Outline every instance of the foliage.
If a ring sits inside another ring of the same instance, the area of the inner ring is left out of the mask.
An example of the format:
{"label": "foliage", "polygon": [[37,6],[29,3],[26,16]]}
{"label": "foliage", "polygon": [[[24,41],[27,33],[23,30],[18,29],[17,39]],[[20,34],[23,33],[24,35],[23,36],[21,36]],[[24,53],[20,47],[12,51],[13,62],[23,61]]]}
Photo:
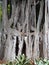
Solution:
{"label": "foliage", "polygon": [[24,54],[22,55],[21,55],[18,57],[16,57],[16,63],[17,61],[16,65],[31,65],[30,62],[30,60],[26,58]]}
{"label": "foliage", "polygon": [[[2,22],[2,7],[0,3],[0,22]],[[9,17],[10,14],[10,4],[8,4],[7,11]]]}
{"label": "foliage", "polygon": [[2,6],[0,4],[0,23],[2,20]]}
{"label": "foliage", "polygon": [[6,64],[0,64],[3,65],[32,65],[30,62],[30,60],[26,58],[24,54],[23,55],[17,56],[15,60],[13,62],[9,62]]}
{"label": "foliage", "polygon": [[9,17],[10,15],[10,4],[8,4],[7,11]]}
{"label": "foliage", "polygon": [[37,59],[39,60],[35,60],[35,64],[38,65],[49,65],[49,60],[45,59]]}

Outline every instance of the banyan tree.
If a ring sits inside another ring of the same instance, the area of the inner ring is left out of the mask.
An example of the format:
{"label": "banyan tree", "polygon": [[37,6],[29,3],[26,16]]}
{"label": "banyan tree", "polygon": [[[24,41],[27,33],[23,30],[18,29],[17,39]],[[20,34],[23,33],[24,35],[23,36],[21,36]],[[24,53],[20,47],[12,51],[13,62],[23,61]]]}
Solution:
{"label": "banyan tree", "polygon": [[[45,58],[49,58],[49,0],[2,0],[2,29],[0,39],[1,37],[0,43],[1,41],[0,46],[0,60],[9,60],[13,61],[14,60],[16,56],[18,56],[22,54],[26,54],[24,55],[27,56],[27,57],[32,59],[36,59],[40,57]],[[8,8],[9,6],[9,10]]]}

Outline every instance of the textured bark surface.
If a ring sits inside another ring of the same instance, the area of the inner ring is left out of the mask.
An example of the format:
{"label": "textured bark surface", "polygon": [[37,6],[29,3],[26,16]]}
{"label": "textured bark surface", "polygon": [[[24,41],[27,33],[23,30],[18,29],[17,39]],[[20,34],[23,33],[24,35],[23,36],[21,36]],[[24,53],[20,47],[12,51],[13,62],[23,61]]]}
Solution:
{"label": "textured bark surface", "polygon": [[[25,52],[27,57],[33,59],[35,59],[36,57],[36,59],[40,57],[40,55],[41,51],[40,53],[41,49],[40,51],[41,47],[43,51],[42,55],[44,52],[44,57],[47,57],[47,53],[49,56],[49,53],[47,45],[49,46],[49,41],[47,43],[47,37],[48,39],[49,40],[49,33],[48,35],[49,32],[47,32],[48,30],[48,26],[49,28],[48,23],[49,23],[48,20],[49,15],[46,15],[49,13],[47,13],[49,9],[49,7],[48,8],[47,10],[47,7],[48,5],[49,6],[49,5],[48,3],[47,5],[47,1],[48,0],[45,0],[45,6],[44,5],[44,1],[43,0],[39,1],[41,0],[12,0],[11,3],[12,8],[11,11],[12,9],[11,16],[8,20],[7,11],[7,0],[4,1],[4,0],[3,1],[3,19],[2,26],[3,24],[1,39],[1,44],[0,48],[2,49],[2,51],[0,50],[0,59],[7,60],[12,60],[12,62],[15,58],[15,54],[20,55],[22,54],[23,46],[25,44],[23,44],[25,40],[25,43],[26,47],[24,46],[26,50]],[[16,47],[16,42],[18,45],[18,49],[16,49],[17,45]],[[44,16],[45,15],[45,21],[43,23],[44,18],[43,20]],[[44,44],[42,45],[43,47],[43,49],[40,45],[39,47],[40,44]],[[16,54],[15,50],[15,48],[17,52],[18,51]],[[18,40],[16,39],[18,36]],[[44,9],[43,7],[45,7],[45,10]],[[45,12],[45,13],[44,15],[44,10]],[[49,0],[48,2],[49,3]],[[37,14],[39,15],[36,15]]]}
{"label": "textured bark surface", "polygon": [[39,58],[39,52],[40,54],[39,47],[39,39],[40,27],[41,22],[43,15],[43,4],[44,6],[43,0],[42,0],[40,4],[39,17],[38,16],[37,28],[35,34],[35,45],[34,50],[35,54],[34,52],[35,57],[34,55],[35,58]]}
{"label": "textured bark surface", "polygon": [[47,53],[45,54],[44,55],[45,58],[49,58],[49,3],[48,5],[49,1],[47,0],[45,0],[45,45],[44,43],[45,47],[44,45],[45,48],[44,53]]}

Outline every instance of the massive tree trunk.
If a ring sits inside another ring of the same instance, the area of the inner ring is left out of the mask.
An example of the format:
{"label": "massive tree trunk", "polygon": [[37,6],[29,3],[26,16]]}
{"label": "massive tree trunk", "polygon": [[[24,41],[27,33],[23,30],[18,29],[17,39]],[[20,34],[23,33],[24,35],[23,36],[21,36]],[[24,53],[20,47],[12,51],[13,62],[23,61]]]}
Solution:
{"label": "massive tree trunk", "polygon": [[[0,51],[0,59],[7,60],[11,60],[12,62],[15,58],[15,48],[16,42],[16,38],[17,36],[19,40],[19,44],[18,48],[19,46],[18,55],[20,55],[22,53],[23,43],[25,39],[26,47],[26,56],[29,58],[35,58],[33,59],[38,58],[39,58],[39,39],[40,27],[43,15],[43,3],[44,5],[43,0],[40,0],[42,1],[37,3],[40,3],[40,7],[38,19],[37,24],[37,29],[36,26],[36,3],[37,5],[36,0],[24,0],[26,1],[22,0],[17,1],[19,0],[13,0],[11,1],[12,11],[11,18],[8,19],[7,14],[7,0],[3,0],[3,23],[2,21],[3,25],[2,36],[1,47],[2,51]],[[45,41],[46,39],[45,44],[48,44],[47,43],[47,37],[46,34],[47,36],[46,32],[48,28],[46,26],[47,23],[45,22],[45,38],[46,36]],[[43,55],[47,57],[47,53],[46,55]],[[47,47],[47,45],[46,45],[46,49]],[[34,38],[35,36],[35,40]],[[45,15],[46,17],[46,14]],[[46,21],[46,18],[45,19]]]}

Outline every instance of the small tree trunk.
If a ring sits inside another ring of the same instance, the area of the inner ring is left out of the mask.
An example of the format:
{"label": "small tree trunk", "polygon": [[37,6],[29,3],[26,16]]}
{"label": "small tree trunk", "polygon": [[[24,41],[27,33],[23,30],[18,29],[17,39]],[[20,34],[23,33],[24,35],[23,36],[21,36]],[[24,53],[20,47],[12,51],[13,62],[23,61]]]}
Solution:
{"label": "small tree trunk", "polygon": [[6,29],[5,28],[7,20],[7,0],[4,1],[4,0],[3,1],[3,2],[2,6],[3,4],[2,9],[3,15],[2,28],[1,41],[1,49],[3,50],[0,50],[0,59],[3,59],[4,55],[4,52],[5,46],[4,46],[6,42],[6,34],[5,33]]}
{"label": "small tree trunk", "polygon": [[[12,61],[15,59],[15,50],[16,40],[16,36],[13,36],[16,34],[11,35],[12,32],[10,31],[9,26],[9,21],[7,17],[7,0],[4,1],[4,0],[3,1],[3,22],[4,26],[3,24],[3,30],[2,35],[3,33],[2,38],[1,48],[2,50],[1,55],[1,59],[6,60],[4,61],[9,61],[7,60]],[[13,14],[12,15],[14,15],[14,10],[12,10]],[[12,3],[12,4],[14,8],[14,3]],[[14,2],[13,0],[12,2]],[[13,7],[12,9],[14,9]],[[14,17],[15,16],[13,16],[13,17]]]}
{"label": "small tree trunk", "polygon": [[19,37],[19,47],[18,56],[21,55],[23,46],[23,38],[21,37]]}
{"label": "small tree trunk", "polygon": [[48,25],[47,21],[48,23],[47,16],[47,0],[45,0],[45,47],[44,52],[45,50],[44,55],[45,56],[43,57],[48,58],[48,46],[47,48],[48,42],[47,43],[48,40],[48,36],[47,38],[48,34]]}
{"label": "small tree trunk", "polygon": [[11,35],[13,36],[10,35],[10,34],[8,34],[8,38],[6,42],[4,54],[4,60],[5,60],[9,61],[7,60],[13,61],[15,58],[15,50],[16,40],[16,36]]}
{"label": "small tree trunk", "polygon": [[38,20],[37,24],[37,28],[35,34],[35,43],[34,47],[35,45],[34,50],[34,56],[36,59],[39,58],[39,36],[40,28],[39,30],[41,22],[43,14],[43,3],[44,5],[43,1],[44,0],[42,0],[40,4],[40,8]]}

